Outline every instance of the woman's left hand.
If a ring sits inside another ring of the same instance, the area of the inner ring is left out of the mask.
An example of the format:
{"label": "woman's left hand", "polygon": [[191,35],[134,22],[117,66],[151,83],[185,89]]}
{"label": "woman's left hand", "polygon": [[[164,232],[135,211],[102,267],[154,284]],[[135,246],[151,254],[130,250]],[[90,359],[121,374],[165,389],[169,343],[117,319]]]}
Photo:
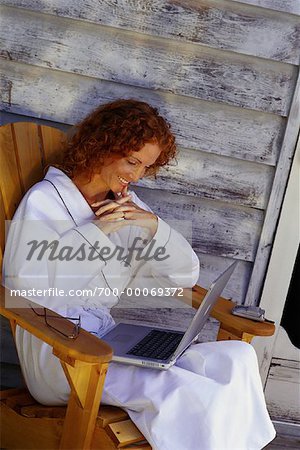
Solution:
{"label": "woman's left hand", "polygon": [[153,237],[156,232],[157,228],[158,220],[157,216],[151,212],[145,210],[140,207],[133,202],[129,201],[117,207],[114,211],[117,212],[123,212],[124,216],[124,219],[126,222],[131,221],[130,225],[139,226],[143,227],[148,229]]}

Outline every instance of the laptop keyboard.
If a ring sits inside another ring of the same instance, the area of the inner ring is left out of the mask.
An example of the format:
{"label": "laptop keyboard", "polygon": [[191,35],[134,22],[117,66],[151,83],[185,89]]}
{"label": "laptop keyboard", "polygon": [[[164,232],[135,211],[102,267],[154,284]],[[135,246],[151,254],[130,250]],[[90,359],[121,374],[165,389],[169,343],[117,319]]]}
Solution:
{"label": "laptop keyboard", "polygon": [[143,357],[155,359],[166,359],[173,354],[180,342],[183,336],[183,333],[170,332],[168,331],[152,330],[140,341],[132,348],[126,353],[128,354]]}

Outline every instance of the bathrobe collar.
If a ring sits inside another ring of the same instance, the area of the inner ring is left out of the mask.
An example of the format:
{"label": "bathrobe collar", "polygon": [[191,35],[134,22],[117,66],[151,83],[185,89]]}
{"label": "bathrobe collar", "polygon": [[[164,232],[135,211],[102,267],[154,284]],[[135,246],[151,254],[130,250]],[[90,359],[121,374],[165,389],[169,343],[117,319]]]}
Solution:
{"label": "bathrobe collar", "polygon": [[61,201],[65,204],[66,210],[69,214],[74,220],[77,226],[81,225],[91,220],[95,217],[93,212],[88,203],[82,194],[77,187],[69,177],[63,172],[61,170],[51,166],[48,170],[44,179],[48,181],[53,185],[53,189],[57,189],[57,194],[61,199]]}

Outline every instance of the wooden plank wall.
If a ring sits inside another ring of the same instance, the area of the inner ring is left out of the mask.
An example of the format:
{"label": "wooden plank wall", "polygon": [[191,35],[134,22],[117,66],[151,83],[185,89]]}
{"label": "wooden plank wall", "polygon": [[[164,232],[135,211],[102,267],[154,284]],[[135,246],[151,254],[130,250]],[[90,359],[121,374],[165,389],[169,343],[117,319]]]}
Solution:
{"label": "wooden plank wall", "polygon": [[300,426],[300,411],[299,404],[300,384],[299,380],[300,368],[300,364],[299,360],[291,360],[279,358],[272,358],[268,379],[265,392],[268,408],[272,419],[296,423]]}
{"label": "wooden plank wall", "polygon": [[[258,301],[274,234],[277,217],[299,128],[299,117],[294,113],[288,141],[284,141],[287,127],[290,123],[299,66],[300,33],[299,2],[279,0],[236,1],[222,0],[156,0],[152,1],[74,0],[2,0],[0,38],[3,42],[0,52],[1,88],[1,109],[6,112],[68,124],[74,124],[98,105],[120,97],[145,100],[158,107],[171,123],[180,148],[177,165],[164,170],[156,181],[149,179],[140,182],[138,192],[163,218],[193,220],[193,244],[201,262],[200,283],[205,286],[234,259],[241,261],[224,294],[241,302],[254,303]],[[276,192],[276,201],[266,215],[272,192]],[[277,176],[279,164],[281,177]]]}

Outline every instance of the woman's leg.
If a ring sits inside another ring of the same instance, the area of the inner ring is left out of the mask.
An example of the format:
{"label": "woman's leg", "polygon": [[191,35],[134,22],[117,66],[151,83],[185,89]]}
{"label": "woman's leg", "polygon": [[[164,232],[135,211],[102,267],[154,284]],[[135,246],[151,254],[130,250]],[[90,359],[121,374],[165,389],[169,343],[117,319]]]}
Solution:
{"label": "woman's leg", "polygon": [[274,438],[275,433],[266,408],[254,350],[249,344],[238,342],[219,342],[193,345],[188,349],[175,366],[166,371],[128,366],[114,363],[110,366],[104,389],[103,401],[119,406],[124,407],[148,440],[154,449],[161,450],[226,450],[260,449]]}

